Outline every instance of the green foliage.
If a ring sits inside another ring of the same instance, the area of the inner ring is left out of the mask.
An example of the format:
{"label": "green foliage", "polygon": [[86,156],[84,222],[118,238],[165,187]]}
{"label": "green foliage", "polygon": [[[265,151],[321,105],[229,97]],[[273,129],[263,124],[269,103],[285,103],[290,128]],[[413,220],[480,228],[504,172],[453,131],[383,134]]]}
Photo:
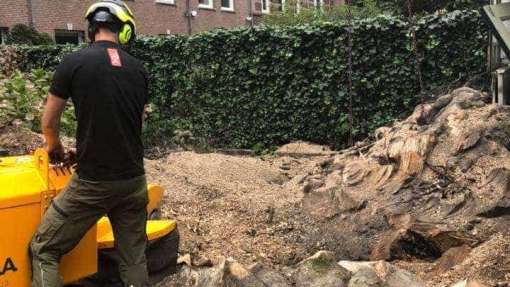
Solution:
{"label": "green foliage", "polygon": [[8,46],[0,46],[0,78],[9,76],[17,70],[17,64],[18,56],[14,47]]}
{"label": "green foliage", "polygon": [[[10,77],[0,81],[0,126],[9,124],[20,125],[35,131],[40,131],[40,119],[42,115],[43,105],[49,90],[52,74],[42,69],[35,69],[28,73],[24,74],[19,71],[14,72]],[[67,135],[73,135],[75,130],[74,109],[70,106],[64,113],[62,120],[62,132]]]}
{"label": "green foliage", "polygon": [[[348,26],[344,23],[318,23],[311,25],[285,27],[263,26],[249,29],[219,30],[187,37],[143,38],[136,41],[129,52],[144,61],[151,77],[150,91],[153,108],[148,117],[146,132],[151,140],[170,139],[176,130],[191,132],[196,139],[205,140],[209,145],[216,146],[259,149],[299,139],[341,147],[346,144],[349,132],[348,118],[347,65],[348,54],[347,45]],[[376,128],[408,113],[416,103],[419,86],[417,82],[408,23],[398,17],[381,16],[374,18],[355,21],[353,25],[354,136],[359,139]],[[428,16],[419,21],[417,28],[424,82],[428,90],[485,71],[486,27],[478,11],[463,11],[441,16]],[[41,67],[51,69],[70,51],[69,47],[19,47],[18,52],[22,57],[21,66],[26,69]]]}
{"label": "green foliage", "polygon": [[12,28],[8,34],[7,39],[7,44],[14,44],[37,45],[45,45],[52,44],[53,42],[50,36],[46,33],[41,33],[37,31],[32,27],[22,24],[15,24]]}
{"label": "green foliage", "polygon": [[[439,10],[445,9],[448,11],[460,10],[473,9],[479,9],[483,5],[487,4],[488,0],[411,0],[412,12],[419,15],[433,13]],[[398,15],[408,15],[408,7],[407,0],[378,0],[378,6],[382,9],[386,11],[391,11]]]}
{"label": "green foliage", "polygon": [[[313,7],[303,7],[297,8],[297,4],[299,0],[287,0],[283,8],[283,11],[270,14],[263,17],[262,23],[266,25],[277,26],[292,26],[325,22],[336,22],[343,21],[347,18],[348,10],[348,5],[336,5],[331,7],[327,6],[320,9]],[[378,7],[376,0],[364,0],[352,5],[350,7],[353,18],[360,19],[374,17],[382,14],[382,10]]]}

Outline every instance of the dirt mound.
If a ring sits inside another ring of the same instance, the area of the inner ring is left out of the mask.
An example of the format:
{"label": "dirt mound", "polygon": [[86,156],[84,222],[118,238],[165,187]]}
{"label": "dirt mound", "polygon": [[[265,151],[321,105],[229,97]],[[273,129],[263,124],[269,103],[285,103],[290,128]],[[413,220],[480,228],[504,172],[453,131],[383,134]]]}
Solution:
{"label": "dirt mound", "polygon": [[285,145],[277,149],[276,153],[280,155],[328,155],[332,153],[329,147],[302,141],[297,141]]}
{"label": "dirt mound", "polygon": [[[36,149],[44,147],[44,137],[40,134],[31,131],[27,129],[22,127],[12,126],[4,126],[0,128],[0,152],[12,156],[25,155],[33,153]],[[61,137],[63,145],[67,148],[75,148],[75,140],[71,138],[65,137]]]}
{"label": "dirt mound", "polygon": [[[322,163],[321,168],[304,178],[304,187],[310,186],[303,200],[303,206],[311,205],[305,210],[314,216],[326,220],[339,217],[347,218],[355,236],[370,254],[370,260],[424,260],[433,263],[440,258],[449,262],[445,271],[433,267],[425,278],[429,280],[437,280],[439,274],[470,260],[481,261],[493,260],[493,256],[489,254],[471,258],[469,252],[464,256],[457,256],[456,262],[448,261],[454,248],[474,248],[507,227],[506,219],[510,212],[510,108],[487,105],[487,96],[475,90],[463,88],[441,97],[434,102],[418,106],[409,118],[390,127],[379,128],[376,133],[377,141],[361,143]],[[464,271],[450,274],[454,280],[480,271],[467,272],[468,266],[460,265]],[[482,282],[506,279],[492,273],[492,275],[474,276]],[[372,228],[375,220],[374,215],[385,219],[379,230]],[[363,222],[369,222],[365,230],[359,230],[359,225],[351,218],[361,218]],[[501,261],[493,269],[506,268]],[[373,237],[364,236],[368,229]],[[337,252],[339,256],[346,255],[344,251]],[[335,226],[343,226],[336,221]]]}
{"label": "dirt mound", "polygon": [[[293,143],[279,149],[277,153],[288,156],[262,159],[176,152],[164,160],[148,164],[152,176],[169,188],[166,216],[178,218],[183,234],[183,252],[211,258],[221,255],[234,257],[245,266],[259,261],[281,272],[320,250],[330,250],[338,260],[396,260],[401,267],[414,271],[433,286],[443,286],[465,279],[479,279],[482,283],[491,284],[506,278],[495,274],[508,266],[493,252],[486,252],[484,246],[503,241],[499,233],[508,228],[507,219],[510,212],[510,109],[487,104],[489,97],[475,90],[462,88],[429,103],[418,106],[410,117],[389,127],[379,128],[375,134],[376,141],[357,143],[354,147],[335,154],[322,147],[303,143]],[[498,260],[484,276],[477,276],[484,267],[473,262],[492,262]],[[324,156],[302,158],[301,154]],[[502,246],[499,251],[507,253]]]}
{"label": "dirt mound", "polygon": [[21,128],[9,126],[7,127],[0,127],[0,150],[4,150],[6,152],[10,155],[23,155],[27,154],[32,153],[35,149],[43,146],[43,137],[36,133]]}
{"label": "dirt mound", "polygon": [[250,264],[260,260],[279,263],[291,257],[295,249],[301,247],[287,245],[284,239],[273,234],[277,232],[284,232],[291,227],[285,222],[276,221],[280,210],[290,206],[299,205],[302,195],[297,184],[288,181],[293,177],[294,169],[299,167],[300,172],[312,159],[296,161],[287,158],[267,159],[217,154],[198,154],[191,152],[176,152],[163,159],[146,162],[149,179],[164,186],[167,190],[163,212],[163,216],[177,219],[180,225],[182,252],[214,259],[223,256],[231,256],[245,264]]}

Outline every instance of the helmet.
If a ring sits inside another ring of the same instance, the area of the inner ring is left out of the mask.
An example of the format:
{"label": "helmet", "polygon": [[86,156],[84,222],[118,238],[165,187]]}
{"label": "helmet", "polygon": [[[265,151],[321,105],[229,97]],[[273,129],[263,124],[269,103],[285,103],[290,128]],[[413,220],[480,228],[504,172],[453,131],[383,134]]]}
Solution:
{"label": "helmet", "polygon": [[128,6],[122,0],[102,0],[91,5],[86,12],[85,17],[91,25],[89,25],[89,38],[93,39],[95,32],[92,23],[105,23],[120,24],[119,37],[119,42],[124,45],[135,39],[136,35],[136,26],[134,16]]}

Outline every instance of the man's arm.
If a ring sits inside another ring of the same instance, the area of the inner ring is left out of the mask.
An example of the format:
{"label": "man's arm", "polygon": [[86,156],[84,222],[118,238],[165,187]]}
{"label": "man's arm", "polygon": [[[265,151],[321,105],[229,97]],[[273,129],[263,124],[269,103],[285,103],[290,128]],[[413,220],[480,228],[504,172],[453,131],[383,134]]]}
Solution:
{"label": "man's arm", "polygon": [[64,159],[64,149],[59,137],[60,125],[61,116],[66,106],[66,100],[59,97],[55,96],[50,93],[47,98],[45,107],[41,122],[41,126],[47,145],[46,149],[51,158],[54,160],[60,161]]}

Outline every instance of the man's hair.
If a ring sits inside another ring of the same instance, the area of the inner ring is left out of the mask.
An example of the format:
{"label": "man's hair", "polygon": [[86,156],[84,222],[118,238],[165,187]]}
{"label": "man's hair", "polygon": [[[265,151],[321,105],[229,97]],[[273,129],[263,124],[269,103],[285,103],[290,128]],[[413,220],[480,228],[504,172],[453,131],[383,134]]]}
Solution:
{"label": "man's hair", "polygon": [[89,24],[89,26],[92,31],[94,35],[98,33],[99,32],[99,28],[103,28],[108,30],[116,34],[120,32],[122,25],[119,21],[119,23],[105,23],[97,22],[93,22]]}

